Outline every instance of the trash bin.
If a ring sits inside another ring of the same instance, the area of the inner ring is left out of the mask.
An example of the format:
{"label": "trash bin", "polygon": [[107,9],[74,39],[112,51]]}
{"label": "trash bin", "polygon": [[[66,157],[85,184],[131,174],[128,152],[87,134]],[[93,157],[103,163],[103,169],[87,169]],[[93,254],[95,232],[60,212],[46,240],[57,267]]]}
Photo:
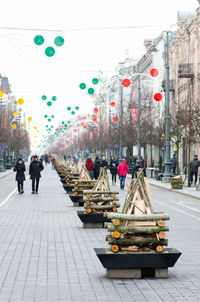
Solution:
{"label": "trash bin", "polygon": [[154,179],[158,180],[162,180],[160,178],[160,175],[158,175],[162,172],[160,171],[162,170],[158,169],[154,171]]}

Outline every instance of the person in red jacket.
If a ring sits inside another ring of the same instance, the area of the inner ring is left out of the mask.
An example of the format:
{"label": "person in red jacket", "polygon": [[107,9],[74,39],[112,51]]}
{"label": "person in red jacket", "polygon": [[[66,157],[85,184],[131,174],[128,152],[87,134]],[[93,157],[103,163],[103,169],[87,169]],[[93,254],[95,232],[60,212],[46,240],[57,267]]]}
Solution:
{"label": "person in red jacket", "polygon": [[118,170],[117,170],[120,181],[120,188],[123,189],[124,189],[125,185],[125,183],[127,172],[129,169],[128,164],[127,166],[126,161],[124,158],[118,167]]}
{"label": "person in red jacket", "polygon": [[85,165],[90,175],[91,179],[95,178],[94,177],[94,164],[92,160],[90,159],[92,158],[88,158]]}
{"label": "person in red jacket", "polygon": [[56,162],[55,157],[51,157],[52,169],[56,168],[55,167],[55,160]]}

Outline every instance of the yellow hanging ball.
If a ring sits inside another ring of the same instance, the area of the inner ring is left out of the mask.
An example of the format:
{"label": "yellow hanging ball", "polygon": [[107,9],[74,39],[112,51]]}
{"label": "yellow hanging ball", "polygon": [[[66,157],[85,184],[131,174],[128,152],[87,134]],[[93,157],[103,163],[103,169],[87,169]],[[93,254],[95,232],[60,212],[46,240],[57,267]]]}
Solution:
{"label": "yellow hanging ball", "polygon": [[28,121],[32,121],[32,117],[28,117]]}
{"label": "yellow hanging ball", "polygon": [[19,115],[17,114],[19,113],[15,112],[14,111],[13,116],[17,117]]}
{"label": "yellow hanging ball", "polygon": [[22,105],[24,102],[24,100],[20,98],[21,99],[17,99],[19,100],[17,101],[19,105]]}
{"label": "yellow hanging ball", "polygon": [[1,90],[0,92],[0,98],[4,97],[3,96],[3,92]]}
{"label": "yellow hanging ball", "polygon": [[13,124],[12,127],[12,129],[16,129],[16,124]]}
{"label": "yellow hanging ball", "polygon": [[26,126],[26,122],[24,122],[23,125]]}
{"label": "yellow hanging ball", "polygon": [[29,126],[28,130],[32,129],[30,128]]}
{"label": "yellow hanging ball", "polygon": [[37,136],[34,136],[34,138],[37,138]]}
{"label": "yellow hanging ball", "polygon": [[37,128],[35,125],[34,129],[36,130]]}
{"label": "yellow hanging ball", "polygon": [[37,133],[39,133],[39,130],[37,130]]}
{"label": "yellow hanging ball", "polygon": [[31,134],[27,133],[27,137],[31,136],[29,135]]}

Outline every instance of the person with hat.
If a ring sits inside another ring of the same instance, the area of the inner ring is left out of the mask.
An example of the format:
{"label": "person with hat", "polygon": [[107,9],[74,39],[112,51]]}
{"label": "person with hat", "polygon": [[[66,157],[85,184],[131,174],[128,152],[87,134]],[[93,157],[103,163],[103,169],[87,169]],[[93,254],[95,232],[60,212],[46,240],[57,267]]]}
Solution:
{"label": "person with hat", "polygon": [[34,155],[33,158],[32,162],[30,163],[29,172],[30,178],[32,181],[32,194],[38,194],[39,182],[41,175],[40,173],[44,168],[43,164],[39,161],[39,159],[37,155]]}

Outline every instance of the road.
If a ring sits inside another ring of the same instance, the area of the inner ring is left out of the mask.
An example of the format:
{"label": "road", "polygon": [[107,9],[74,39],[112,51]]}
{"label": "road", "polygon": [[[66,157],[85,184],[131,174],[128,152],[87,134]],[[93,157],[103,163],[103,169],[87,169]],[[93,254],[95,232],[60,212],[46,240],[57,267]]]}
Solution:
{"label": "road", "polygon": [[[200,229],[200,201],[155,187],[150,187],[154,211],[161,210],[170,213],[171,217],[169,222],[170,232],[166,234],[169,239],[169,246],[179,249],[183,253],[174,268],[169,268],[169,279],[157,279],[149,278],[138,280],[113,280],[105,278],[105,271],[92,248],[108,247],[105,238],[107,229],[83,229],[82,224],[77,215],[77,208],[73,207],[69,198],[63,189],[57,173],[48,166],[42,173],[42,177],[39,195],[31,195],[31,186],[28,180],[25,186],[25,195],[15,195],[0,207],[0,302],[33,302],[100,301],[133,301],[140,302],[147,301],[151,302],[164,301],[168,302],[173,301],[199,301],[200,293],[199,284],[200,276],[199,257],[200,243],[199,237]],[[16,185],[12,174],[5,179],[0,179],[1,197],[1,204],[7,195]],[[122,205],[128,190],[120,191],[120,200]],[[118,184],[112,188],[119,188]]]}

